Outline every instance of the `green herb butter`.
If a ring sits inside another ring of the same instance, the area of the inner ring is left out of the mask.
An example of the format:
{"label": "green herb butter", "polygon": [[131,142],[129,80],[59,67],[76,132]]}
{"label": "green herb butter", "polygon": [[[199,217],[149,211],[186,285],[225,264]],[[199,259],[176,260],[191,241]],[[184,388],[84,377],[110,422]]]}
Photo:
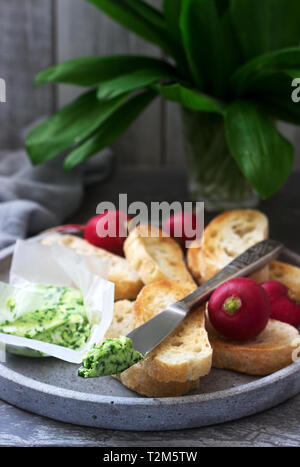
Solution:
{"label": "green herb butter", "polygon": [[122,337],[118,339],[114,338],[107,339],[99,346],[96,345],[85,354],[82,364],[83,366],[78,371],[78,375],[85,378],[96,377],[115,374],[119,375],[122,372],[139,361],[144,359],[142,354],[134,349],[130,338]]}
{"label": "green herb butter", "polygon": [[0,324],[0,332],[42,341],[74,349],[79,349],[84,345],[90,334],[90,325],[87,319],[84,307],[83,298],[80,291],[69,287],[58,287],[39,284],[35,285],[30,284],[20,287],[2,286],[2,299],[8,291],[13,292],[14,296],[9,296],[5,301],[0,304],[1,308],[5,307],[8,312],[12,314],[11,318]]}

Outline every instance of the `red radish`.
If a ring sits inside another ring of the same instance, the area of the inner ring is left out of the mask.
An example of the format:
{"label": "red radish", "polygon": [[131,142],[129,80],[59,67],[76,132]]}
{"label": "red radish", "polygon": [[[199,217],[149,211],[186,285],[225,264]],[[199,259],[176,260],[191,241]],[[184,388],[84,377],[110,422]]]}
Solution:
{"label": "red radish", "polygon": [[212,294],[208,304],[208,311],[210,322],[217,331],[225,337],[237,341],[245,341],[257,337],[265,328],[269,319],[270,309],[270,304],[266,292],[258,283],[251,279],[247,278],[236,278],[228,281],[217,288]]}
{"label": "red radish", "polygon": [[118,255],[123,255],[123,245],[128,233],[128,223],[131,218],[125,212],[114,210],[101,214],[90,219],[86,225],[84,231],[84,237],[87,241],[95,246],[99,247]]}
{"label": "red radish", "polygon": [[300,304],[294,299],[294,295],[292,291],[285,285],[279,282],[274,280],[267,281],[262,286],[266,292],[269,298],[270,304],[270,317],[277,320],[287,323],[296,327],[296,328],[300,326]]}
{"label": "red radish", "polygon": [[[197,226],[197,220],[199,225],[199,221],[196,214],[191,212],[185,212],[172,215],[163,223],[163,230],[178,241],[183,246],[186,241],[192,241],[197,238],[201,237],[203,225]],[[196,231],[197,227],[200,232]]]}

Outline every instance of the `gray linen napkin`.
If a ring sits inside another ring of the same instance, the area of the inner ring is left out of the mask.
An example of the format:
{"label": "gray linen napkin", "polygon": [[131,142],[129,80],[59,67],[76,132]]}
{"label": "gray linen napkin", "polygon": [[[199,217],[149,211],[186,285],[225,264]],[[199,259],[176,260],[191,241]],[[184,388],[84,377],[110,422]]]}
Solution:
{"label": "gray linen napkin", "polygon": [[111,169],[113,156],[109,149],[105,149],[98,155],[66,173],[62,168],[63,156],[57,157],[41,165],[32,167],[25,150],[9,151],[0,151],[0,258],[6,256],[12,249],[16,239],[28,237],[53,226],[60,224],[79,208],[82,198],[85,185],[99,182],[107,177]]}

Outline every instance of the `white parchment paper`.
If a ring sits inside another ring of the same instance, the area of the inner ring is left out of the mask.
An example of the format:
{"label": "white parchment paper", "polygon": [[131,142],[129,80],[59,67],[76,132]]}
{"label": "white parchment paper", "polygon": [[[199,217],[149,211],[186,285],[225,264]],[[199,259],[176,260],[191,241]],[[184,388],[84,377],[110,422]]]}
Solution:
{"label": "white parchment paper", "polygon": [[[10,274],[10,284],[18,286],[27,283],[35,283],[58,286],[69,286],[81,290],[88,320],[92,327],[90,337],[82,349],[76,350],[32,339],[0,333],[0,342],[11,345],[39,351],[51,356],[73,363],[81,363],[84,351],[94,344],[100,342],[110,325],[113,317],[114,295],[114,284],[106,280],[108,273],[109,265],[107,261],[101,258],[81,255],[59,244],[54,244],[50,246],[19,240],[15,247]],[[0,323],[4,322],[6,318],[0,313]]]}

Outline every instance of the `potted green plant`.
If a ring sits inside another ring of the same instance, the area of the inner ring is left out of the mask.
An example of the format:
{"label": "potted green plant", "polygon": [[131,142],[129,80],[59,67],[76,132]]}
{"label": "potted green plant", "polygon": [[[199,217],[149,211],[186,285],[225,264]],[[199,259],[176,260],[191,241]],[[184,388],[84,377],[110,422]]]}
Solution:
{"label": "potted green plant", "polygon": [[31,131],[26,140],[27,152],[35,165],[69,149],[64,168],[70,169],[110,144],[124,132],[152,100],[159,96],[181,105],[186,145],[190,187],[193,198],[206,201],[208,208],[250,207],[256,204],[258,196],[268,198],[283,185],[293,167],[293,147],[276,129],[276,119],[300,124],[300,105],[292,101],[292,80],[300,74],[300,0],[163,0],[161,12],[143,0],[88,0],[125,27],[161,48],[167,57],[163,60],[142,56],[117,55],[79,58],[56,65],[38,74],[36,83],[67,83],[90,88],[78,98]]}

